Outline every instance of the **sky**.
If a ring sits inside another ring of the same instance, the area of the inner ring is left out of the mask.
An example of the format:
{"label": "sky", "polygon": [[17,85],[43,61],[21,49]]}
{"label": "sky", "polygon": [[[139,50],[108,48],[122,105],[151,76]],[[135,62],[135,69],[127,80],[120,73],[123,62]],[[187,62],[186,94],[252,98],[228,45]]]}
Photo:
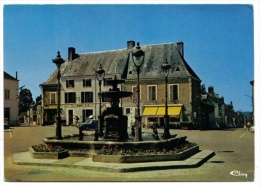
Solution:
{"label": "sky", "polygon": [[76,47],[76,53],[83,53],[113,50],[126,48],[126,43],[130,40],[139,41],[141,46],[144,45],[176,42],[180,40],[184,42],[184,58],[200,78],[207,88],[213,85],[215,93],[225,98],[225,104],[232,102],[236,111],[252,111],[252,87],[249,82],[254,80],[254,7],[249,4],[178,4],[148,4],[108,5],[86,4],[76,5],[66,4],[56,5],[4,4],[3,9],[3,70],[15,77],[16,71],[18,72],[19,86],[24,86],[31,91],[34,99],[41,94],[40,84],[47,80],[57,67],[51,60],[57,56],[57,51],[61,52],[62,58],[67,59],[68,47]]}

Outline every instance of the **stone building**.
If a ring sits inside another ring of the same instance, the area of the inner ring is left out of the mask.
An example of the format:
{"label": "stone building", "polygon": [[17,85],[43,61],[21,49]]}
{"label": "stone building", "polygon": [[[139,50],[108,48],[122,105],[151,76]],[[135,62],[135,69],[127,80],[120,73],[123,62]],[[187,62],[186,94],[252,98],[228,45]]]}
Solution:
{"label": "stone building", "polygon": [[[177,44],[171,43],[142,46],[142,48],[145,52],[145,58],[144,63],[141,69],[140,80],[141,109],[143,118],[143,123],[148,124],[158,123],[160,127],[163,123],[165,112],[165,76],[160,67],[166,58],[172,68],[169,70],[168,81],[168,112],[170,119],[170,127],[178,127],[182,121],[194,123],[194,114],[198,113],[198,108],[200,101],[198,97],[201,80],[192,69],[185,60],[184,55],[184,43],[180,41]],[[125,85],[125,89],[134,93],[132,100],[128,100],[124,103],[125,113],[130,116],[130,122],[134,121],[136,102],[137,95],[136,94],[136,71],[130,55],[129,57],[128,72],[125,76],[126,81]],[[134,46],[134,41],[129,41],[133,44],[130,46]]]}
{"label": "stone building", "polygon": [[[125,79],[125,84],[121,84],[121,90],[134,92],[132,98],[122,99],[121,104],[125,113],[128,117],[128,126],[134,123],[136,107],[136,96],[137,76],[135,67],[132,61],[131,51],[135,46],[135,41],[127,41],[127,48],[118,50],[81,54],[77,54],[76,49],[72,47],[68,48],[68,56],[65,61],[61,66],[61,100],[62,116],[67,125],[73,124],[73,116],[78,115],[83,122],[89,116],[97,118],[99,111],[99,102],[98,95],[99,89],[98,82],[96,78],[95,71],[101,64],[106,73],[105,80],[112,79],[116,74],[118,78]],[[157,122],[160,126],[163,122],[165,99],[165,77],[160,67],[166,58],[172,67],[169,72],[168,93],[168,110],[170,118],[170,124],[178,124],[183,121],[193,123],[200,105],[200,98],[198,97],[201,80],[184,59],[184,43],[180,41],[176,43],[157,44],[140,46],[145,53],[145,60],[140,72],[141,101],[140,105],[143,118],[143,123]],[[57,97],[56,93],[57,87],[57,69],[45,82],[40,85],[42,93],[43,123],[54,123],[57,109]],[[104,80],[101,89],[103,91],[107,91],[111,86],[106,85]],[[102,100],[102,110],[109,106],[109,102]]]}
{"label": "stone building", "polygon": [[4,73],[4,118],[7,119],[8,119],[9,123],[10,126],[17,125],[18,121],[18,110],[19,112],[18,98],[19,92],[18,94],[19,88],[19,81],[17,78],[17,73],[15,78],[9,74],[5,72]]}

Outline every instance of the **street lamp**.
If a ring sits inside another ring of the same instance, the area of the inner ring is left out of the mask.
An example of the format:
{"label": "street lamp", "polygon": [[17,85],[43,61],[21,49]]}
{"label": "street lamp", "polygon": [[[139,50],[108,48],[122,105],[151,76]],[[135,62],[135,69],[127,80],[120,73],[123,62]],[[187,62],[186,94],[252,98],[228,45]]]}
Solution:
{"label": "street lamp", "polygon": [[101,84],[104,79],[105,75],[105,70],[103,69],[101,63],[99,67],[97,71],[96,69],[96,77],[99,82],[99,95],[98,93],[99,97],[99,109],[98,124],[98,133],[101,138],[104,134],[103,133],[103,129],[101,121],[101,101],[102,97],[101,90]]}
{"label": "street lamp", "polygon": [[64,138],[62,138],[61,127],[61,119],[60,110],[61,112],[60,107],[60,90],[61,92],[60,80],[61,76],[60,71],[60,67],[62,63],[63,65],[64,61],[61,57],[60,53],[58,50],[57,55],[55,59],[52,59],[53,63],[55,63],[57,67],[58,71],[57,76],[58,83],[57,94],[58,100],[57,107],[56,130],[56,134],[55,139],[60,140]]}
{"label": "street lamp", "polygon": [[167,139],[171,137],[169,130],[169,123],[168,106],[168,86],[167,88],[168,80],[169,70],[171,67],[171,66],[168,62],[166,58],[164,62],[161,66],[161,68],[165,74],[165,108],[164,125],[164,131],[163,136],[162,134],[163,139]]}
{"label": "street lamp", "polygon": [[142,141],[142,137],[141,132],[142,134],[141,127],[141,119],[142,117],[140,115],[140,86],[139,79],[140,69],[143,64],[145,55],[145,53],[142,49],[141,51],[140,43],[138,41],[137,46],[132,52],[132,58],[135,68],[136,66],[137,76],[137,113],[135,117],[135,128],[136,126],[135,132],[135,136],[134,141]]}

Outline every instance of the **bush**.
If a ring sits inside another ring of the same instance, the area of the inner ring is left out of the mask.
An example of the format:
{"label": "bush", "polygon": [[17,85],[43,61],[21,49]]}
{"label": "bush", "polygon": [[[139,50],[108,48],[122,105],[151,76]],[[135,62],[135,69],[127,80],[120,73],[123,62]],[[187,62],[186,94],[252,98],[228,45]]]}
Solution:
{"label": "bush", "polygon": [[65,149],[60,146],[54,146],[50,144],[41,144],[37,145],[33,145],[32,148],[35,150],[33,151],[40,152],[58,152],[65,151]]}

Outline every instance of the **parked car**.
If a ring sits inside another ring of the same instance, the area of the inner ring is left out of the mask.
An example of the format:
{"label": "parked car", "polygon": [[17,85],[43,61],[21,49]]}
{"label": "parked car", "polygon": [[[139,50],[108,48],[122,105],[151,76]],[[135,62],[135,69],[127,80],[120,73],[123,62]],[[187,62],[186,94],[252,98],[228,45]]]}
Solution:
{"label": "parked car", "polygon": [[88,119],[84,122],[79,123],[78,122],[77,127],[83,130],[85,130],[96,129],[97,127],[98,121],[93,119]]}

